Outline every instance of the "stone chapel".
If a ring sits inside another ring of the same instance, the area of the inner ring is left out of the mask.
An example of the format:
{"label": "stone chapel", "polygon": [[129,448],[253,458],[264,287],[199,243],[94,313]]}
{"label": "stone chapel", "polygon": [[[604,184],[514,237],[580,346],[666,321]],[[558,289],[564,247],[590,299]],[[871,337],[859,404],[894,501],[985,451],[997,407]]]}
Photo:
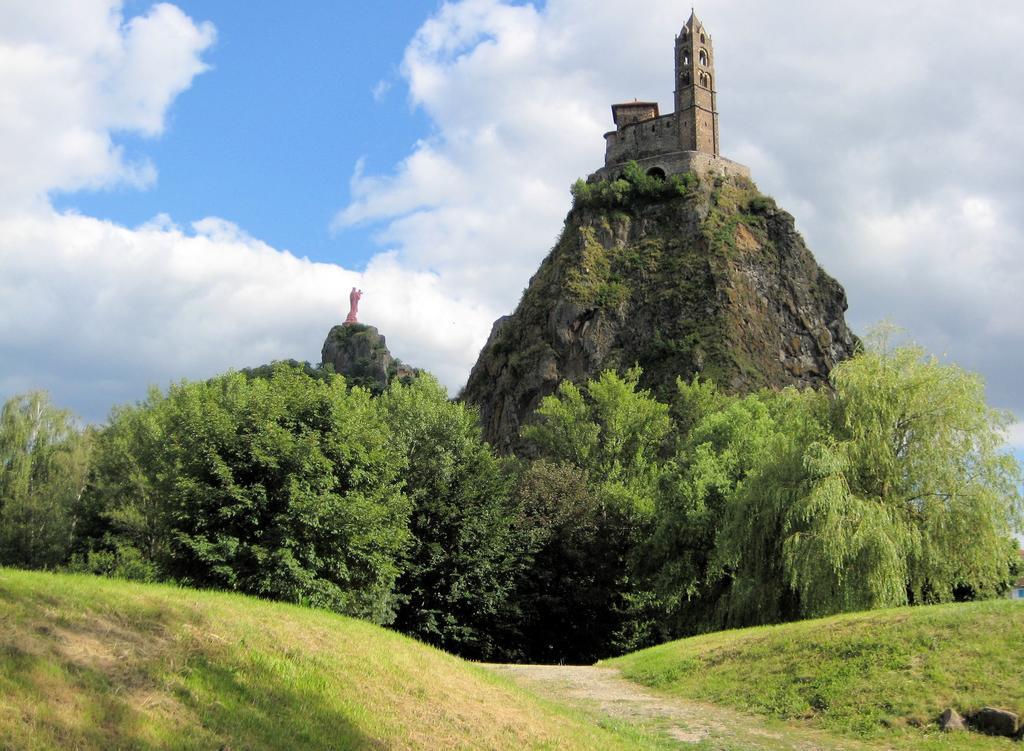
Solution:
{"label": "stone chapel", "polygon": [[658,102],[635,101],[611,105],[612,116],[616,129],[605,134],[606,144],[605,166],[590,176],[592,180],[617,178],[628,161],[635,161],[649,174],[664,176],[690,171],[708,173],[750,176],[749,168],[720,156],[720,146],[713,44],[710,34],[692,11],[690,16],[675,40],[675,113],[660,115]]}

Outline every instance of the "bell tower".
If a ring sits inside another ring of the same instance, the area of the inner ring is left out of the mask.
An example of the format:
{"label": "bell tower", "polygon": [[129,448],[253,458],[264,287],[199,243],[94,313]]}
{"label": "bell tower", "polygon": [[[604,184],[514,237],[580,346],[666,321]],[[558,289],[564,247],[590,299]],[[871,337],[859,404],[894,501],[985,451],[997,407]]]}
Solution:
{"label": "bell tower", "polygon": [[622,176],[627,165],[633,161],[649,174],[667,176],[691,172],[703,174],[750,176],[750,168],[721,156],[713,45],[711,36],[693,11],[675,39],[674,52],[675,86],[674,97],[675,111],[661,115],[657,102],[632,100],[612,105],[612,118],[616,129],[605,133],[605,165],[587,179],[614,180]]}
{"label": "bell tower", "polygon": [[675,69],[676,73],[675,106],[681,151],[696,151],[719,156],[719,140],[718,113],[716,105],[713,47],[711,37],[692,10],[691,14],[675,41]]}

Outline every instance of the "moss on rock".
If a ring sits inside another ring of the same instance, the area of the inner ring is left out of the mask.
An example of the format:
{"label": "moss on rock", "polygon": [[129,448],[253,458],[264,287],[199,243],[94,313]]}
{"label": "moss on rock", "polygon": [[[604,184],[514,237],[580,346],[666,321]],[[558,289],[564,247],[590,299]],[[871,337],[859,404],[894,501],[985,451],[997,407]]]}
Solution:
{"label": "moss on rock", "polygon": [[855,339],[845,324],[846,296],[841,286],[820,268],[796,231],[792,217],[743,177],[697,179],[687,176],[667,181],[629,174],[626,180],[575,184],[573,205],[558,242],[536,272],[514,313],[497,323],[470,376],[462,398],[480,407],[486,438],[503,450],[513,449],[520,426],[544,396],[553,392],[561,380],[583,381],[609,368],[624,369],[638,363],[644,369],[643,386],[665,396],[677,378],[699,374],[734,392],[790,385],[817,386],[826,382],[830,368],[853,353]]}

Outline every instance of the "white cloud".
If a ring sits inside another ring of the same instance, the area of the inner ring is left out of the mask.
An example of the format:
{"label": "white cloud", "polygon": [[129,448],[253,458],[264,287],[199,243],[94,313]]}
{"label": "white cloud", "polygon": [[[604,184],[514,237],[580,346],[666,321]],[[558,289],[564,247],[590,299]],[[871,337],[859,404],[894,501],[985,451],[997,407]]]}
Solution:
{"label": "white cloud", "polygon": [[1007,432],[1007,442],[1009,446],[1019,453],[1024,454],[1024,422],[1018,422],[1010,426]]}
{"label": "white cloud", "polygon": [[347,311],[347,290],[358,285],[366,292],[360,316],[377,324],[383,333],[401,332],[391,346],[413,364],[431,360],[441,378],[456,385],[462,375],[460,355],[474,344],[465,333],[487,325],[486,315],[474,307],[456,304],[434,275],[412,273],[397,266],[391,255],[379,255],[361,275],[330,264],[316,263],[270,247],[221,218],[204,218],[188,233],[167,224],[166,216],[133,230],[85,216],[52,214],[0,220],[0,300],[0,350],[17,358],[22,370],[47,381],[33,384],[72,394],[79,380],[83,389],[99,386],[101,394],[95,401],[76,393],[92,406],[91,418],[99,418],[112,401],[101,398],[110,394],[143,396],[146,383],[163,383],[182,377],[206,377],[220,371],[290,357],[315,361],[329,322],[341,320]]}
{"label": "white cloud", "polygon": [[61,13],[38,4],[0,5],[0,147],[0,352],[0,394],[41,387],[51,389],[60,403],[74,405],[92,420],[100,419],[112,403],[143,397],[146,385],[186,377],[199,379],[224,370],[289,357],[319,361],[318,348],[330,324],[345,317],[349,287],[358,285],[366,292],[360,318],[374,322],[389,338],[393,351],[412,364],[429,366],[449,387],[458,388],[488,328],[493,312],[467,301],[435,274],[400,265],[392,253],[380,253],[362,273],[304,259],[269,246],[228,220],[208,216],[184,230],[164,213],[135,228],[52,209],[47,196],[53,191],[126,182],[143,185],[156,177],[152,165],[127,163],[110,136],[121,129],[154,136],[163,131],[169,105],[206,67],[200,56],[216,36],[211,24],[197,24],[173,5],[157,4],[142,16],[124,19],[117,1],[68,3]]}
{"label": "white cloud", "polygon": [[374,101],[379,102],[384,100],[392,88],[393,84],[391,80],[381,79],[372,87],[371,92]]}
{"label": "white cloud", "polygon": [[[353,201],[335,218],[337,227],[384,220],[379,239],[384,246],[399,248],[401,261],[416,268],[432,268],[469,298],[489,306],[497,316],[513,305],[531,273],[552,244],[569,203],[568,188],[573,179],[599,167],[608,108],[607,82],[583,59],[594,47],[595,39],[572,37],[579,29],[558,19],[558,2],[541,11],[529,5],[510,6],[490,0],[446,4],[421,27],[407,49],[402,67],[414,105],[424,108],[436,125],[436,134],[419,142],[393,174],[367,176],[357,169],[352,182]],[[606,18],[605,38],[613,38],[611,18]]]}
{"label": "white cloud", "polygon": [[112,0],[78,0],[64,3],[4,2],[0,6],[0,210],[8,216],[32,208],[45,208],[47,192],[124,183],[142,187],[155,180],[155,170],[147,161],[129,163],[110,137],[113,130],[127,130],[155,136],[162,131],[168,104],[205,68],[199,55],[213,43],[215,32],[211,24],[196,24],[173,5],[157,4],[145,14],[125,21],[120,12],[120,3]]}

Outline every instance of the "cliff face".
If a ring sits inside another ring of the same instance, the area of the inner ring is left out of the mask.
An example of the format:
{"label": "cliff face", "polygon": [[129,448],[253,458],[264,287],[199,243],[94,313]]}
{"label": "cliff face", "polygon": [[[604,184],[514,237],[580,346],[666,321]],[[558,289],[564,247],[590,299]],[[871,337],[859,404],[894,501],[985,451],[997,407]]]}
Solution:
{"label": "cliff face", "polygon": [[665,396],[673,389],[676,377],[698,374],[735,393],[765,387],[823,385],[832,366],[853,353],[855,341],[843,318],[847,305],[844,289],[818,266],[794,226],[794,219],[743,177],[695,179],[691,177],[654,185],[652,181],[576,184],[574,204],[558,243],[535,274],[514,313],[497,320],[464,389],[463,400],[479,406],[486,439],[503,452],[513,448],[522,423],[563,378],[578,382],[610,368],[621,370],[638,363],[644,370],[642,384]]}

